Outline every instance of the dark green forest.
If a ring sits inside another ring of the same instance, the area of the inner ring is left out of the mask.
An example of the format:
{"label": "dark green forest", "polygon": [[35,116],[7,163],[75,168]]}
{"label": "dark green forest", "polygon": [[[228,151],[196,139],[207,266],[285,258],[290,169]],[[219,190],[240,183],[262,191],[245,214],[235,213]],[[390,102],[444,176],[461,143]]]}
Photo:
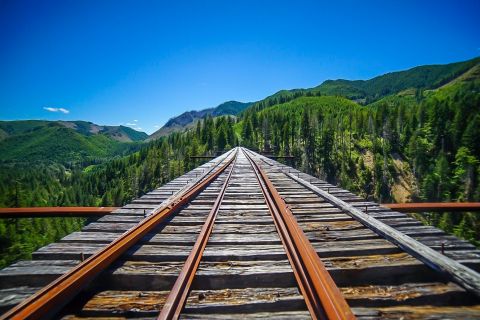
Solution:
{"label": "dark green forest", "polygon": [[[32,166],[21,163],[9,163],[0,165],[0,206],[5,207],[57,206],[120,206],[134,198],[140,196],[149,191],[198,166],[200,162],[190,161],[188,156],[208,153],[229,148],[238,144],[238,140],[233,130],[235,120],[230,117],[222,117],[215,119],[209,117],[193,131],[185,133],[175,133],[146,144],[141,150],[128,156],[115,159],[101,164],[85,166],[81,163],[70,165],[35,162]],[[53,241],[81,227],[85,219],[77,218],[44,218],[42,219],[0,219],[0,268],[20,258],[29,258],[31,253],[37,248]]]}
{"label": "dark green forest", "polygon": [[[322,96],[308,96],[296,98],[288,102],[263,109],[259,112],[246,112],[242,121],[242,144],[281,155],[292,154],[298,160],[295,167],[348,189],[366,198],[381,202],[422,201],[480,201],[480,115],[479,111],[480,99],[478,83],[456,84],[436,92],[412,92],[386,98],[364,107],[342,97]],[[437,213],[427,214],[422,217],[424,221],[469,240],[478,245],[480,236],[480,223],[474,213],[447,213],[441,215]]]}
{"label": "dark green forest", "polygon": [[[140,150],[99,163],[47,161],[30,164],[19,162],[5,162],[0,164],[0,206],[9,207],[34,206],[120,206],[201,164],[190,159],[190,155],[212,154],[239,145],[275,155],[295,155],[295,167],[350,190],[368,199],[384,202],[419,201],[480,201],[480,69],[477,59],[461,64],[452,64],[450,68],[440,65],[442,71],[418,68],[411,69],[408,77],[401,73],[391,74],[368,85],[355,82],[355,88],[351,89],[351,82],[344,80],[340,91],[334,93],[324,85],[309,89],[282,91],[252,105],[238,116],[208,117],[197,123],[196,127],[181,133],[174,133],[142,145]],[[81,226],[84,219],[53,219],[15,220],[9,219],[0,220],[0,267],[20,258],[28,258],[33,250],[64,235]],[[420,217],[426,223],[434,225],[480,245],[480,220],[472,213],[447,213],[426,213]],[[383,89],[375,94],[376,87]]]}

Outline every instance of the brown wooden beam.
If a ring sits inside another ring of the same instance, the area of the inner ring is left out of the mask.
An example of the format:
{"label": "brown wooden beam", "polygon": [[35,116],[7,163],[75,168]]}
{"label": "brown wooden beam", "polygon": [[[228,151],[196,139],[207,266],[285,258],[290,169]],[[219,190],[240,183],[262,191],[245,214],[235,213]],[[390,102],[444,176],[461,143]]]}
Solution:
{"label": "brown wooden beam", "polygon": [[[74,217],[79,216],[100,216],[109,214],[119,207],[27,207],[25,208],[0,208],[0,218],[49,217],[66,217],[70,216]],[[467,202],[465,203],[449,202],[447,203],[405,203],[383,204],[381,205],[396,211],[403,212],[455,212],[480,211],[480,202]]]}
{"label": "brown wooden beam", "polygon": [[100,216],[108,214],[119,208],[116,207],[28,207],[26,208],[0,208],[0,218],[16,218],[39,217],[66,217],[70,216],[74,217],[81,216]]}
{"label": "brown wooden beam", "polygon": [[470,211],[480,211],[480,202],[466,202],[462,203],[454,202],[438,202],[434,203],[406,203],[384,204],[381,205],[396,211],[403,212],[440,212],[461,211],[465,212]]}

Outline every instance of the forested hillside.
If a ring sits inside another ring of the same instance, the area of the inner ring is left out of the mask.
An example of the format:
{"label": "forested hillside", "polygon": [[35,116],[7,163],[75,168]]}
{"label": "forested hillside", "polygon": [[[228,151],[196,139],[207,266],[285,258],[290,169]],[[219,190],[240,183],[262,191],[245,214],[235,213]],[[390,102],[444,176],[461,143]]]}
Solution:
{"label": "forested hillside", "polygon": [[[448,74],[425,78],[435,82],[412,88],[398,88],[391,94],[382,96],[372,103],[348,99],[348,95],[338,96],[327,94],[320,88],[283,91],[256,103],[245,110],[237,117],[207,117],[185,132],[176,132],[145,144],[140,151],[102,163],[86,166],[82,164],[67,166],[61,163],[39,163],[27,167],[14,162],[2,165],[0,172],[0,205],[9,207],[24,206],[110,205],[119,206],[178,176],[201,163],[190,160],[189,155],[214,154],[216,150],[224,150],[239,144],[278,155],[293,154],[296,158],[294,165],[300,169],[347,188],[366,198],[383,202],[400,201],[480,201],[480,70],[477,59],[473,67],[458,73],[450,68]],[[83,221],[76,219],[66,226],[47,219],[19,222],[0,220],[0,247],[3,265],[21,257],[27,257],[33,249],[77,227]],[[425,221],[477,243],[480,237],[480,221],[472,214],[457,214],[445,213],[424,215]],[[386,76],[383,81],[397,81]],[[450,79],[447,83],[437,79]]]}
{"label": "forested hillside", "polygon": [[462,74],[480,62],[480,58],[476,58],[471,60],[443,65],[430,65],[417,67],[404,71],[388,73],[369,80],[359,80],[355,81],[343,80],[328,80],[317,87],[323,94],[330,95],[339,95],[358,100],[365,104],[370,103],[388,95],[394,94],[407,89],[418,89],[422,90],[427,89],[437,88],[449,82]]}
{"label": "forested hillside", "polygon": [[122,125],[118,126],[114,126],[98,125],[91,122],[83,121],[66,121],[28,120],[20,120],[16,121],[0,121],[0,140],[13,136],[30,132],[46,127],[62,127],[69,128],[82,135],[89,136],[101,134],[118,141],[126,142],[141,141],[147,138],[147,134]]}
{"label": "forested hillside", "polygon": [[[233,131],[234,119],[229,117],[220,117],[215,120],[207,118],[193,130],[186,133],[175,133],[151,142],[140,150],[126,157],[115,159],[99,165],[66,167],[60,163],[47,165],[43,163],[30,166],[19,164],[4,165],[0,167],[0,207],[56,206],[119,206],[167,182],[200,164],[201,163],[189,160],[189,156],[213,152],[218,148],[222,150],[237,145],[238,141]],[[37,248],[59,238],[80,227],[85,219],[78,218],[47,218],[43,219],[0,219],[0,268],[20,258],[27,258]]]}
{"label": "forested hillside", "polygon": [[100,126],[86,121],[47,121],[31,120],[29,121],[0,121],[0,163],[21,163],[32,164],[32,162],[55,162],[59,163],[96,162],[118,155],[125,155],[139,149],[139,143],[146,138],[147,134],[122,126]]}
{"label": "forested hillside", "polygon": [[443,65],[430,65],[417,67],[404,71],[390,73],[373,78],[369,80],[327,80],[318,86],[307,89],[302,89],[282,90],[268,97],[253,104],[250,109],[258,110],[278,104],[284,103],[301,96],[322,94],[323,95],[341,96],[353,100],[364,105],[371,103],[389,95],[395,94],[408,89],[416,89],[416,93],[425,90],[437,88],[455,79],[480,63],[480,56],[471,60]]}
{"label": "forested hillside", "polygon": [[[343,97],[322,95],[321,91],[306,91],[286,102],[267,107],[260,104],[245,111],[241,122],[242,144],[279,154],[294,154],[298,160],[297,165],[300,169],[342,186],[364,196],[381,202],[402,201],[480,201],[480,97],[480,68],[478,64],[451,82],[433,90],[408,89],[386,97],[365,107]],[[426,221],[477,243],[480,238],[480,220],[473,214],[461,214],[443,213],[426,215]]]}

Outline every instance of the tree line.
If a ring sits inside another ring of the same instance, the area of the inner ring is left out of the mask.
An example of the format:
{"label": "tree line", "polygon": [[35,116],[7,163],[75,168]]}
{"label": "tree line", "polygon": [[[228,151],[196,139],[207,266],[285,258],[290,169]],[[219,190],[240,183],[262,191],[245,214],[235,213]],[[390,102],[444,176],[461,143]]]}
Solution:
{"label": "tree line", "polygon": [[[344,98],[331,96],[303,96],[282,104],[268,107],[259,111],[249,109],[243,114],[241,135],[243,144],[279,155],[292,154],[297,159],[296,166],[301,170],[322,178],[331,183],[337,184],[368,199],[392,203],[395,199],[394,185],[398,184],[403,172],[398,166],[399,160],[413,175],[411,201],[480,201],[480,116],[479,112],[480,96],[476,86],[472,83],[431,92],[421,92],[414,90],[402,96],[391,96],[370,105],[362,106]],[[422,216],[425,221],[477,243],[480,236],[480,221],[472,213],[460,214],[446,213],[439,215],[435,213]]]}

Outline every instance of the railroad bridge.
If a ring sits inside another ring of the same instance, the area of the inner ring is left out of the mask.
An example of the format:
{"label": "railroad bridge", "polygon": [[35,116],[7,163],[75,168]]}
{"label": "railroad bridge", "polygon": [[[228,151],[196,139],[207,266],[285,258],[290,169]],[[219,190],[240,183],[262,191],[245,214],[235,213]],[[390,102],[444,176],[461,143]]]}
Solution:
{"label": "railroad bridge", "polygon": [[347,191],[243,148],[235,148],[86,226],[82,229],[36,251],[31,261],[20,261],[0,271],[0,296],[3,318],[48,318],[81,319],[87,318],[234,319],[254,318],[293,319],[327,318],[332,319],[446,319],[480,318],[480,252],[472,245],[433,227],[426,226],[409,216],[367,201]]}

